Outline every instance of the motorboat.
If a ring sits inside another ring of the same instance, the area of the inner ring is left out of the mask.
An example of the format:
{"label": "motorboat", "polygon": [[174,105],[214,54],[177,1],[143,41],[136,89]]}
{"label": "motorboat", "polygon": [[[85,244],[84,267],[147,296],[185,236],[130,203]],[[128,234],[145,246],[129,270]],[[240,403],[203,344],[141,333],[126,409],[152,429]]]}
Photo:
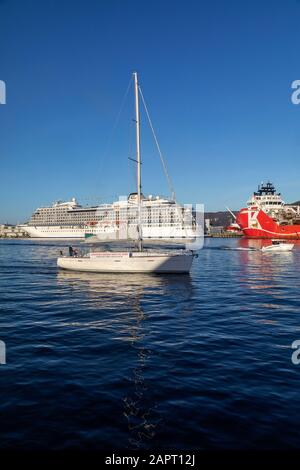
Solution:
{"label": "motorboat", "polygon": [[272,240],[272,244],[267,246],[264,246],[260,249],[264,252],[275,252],[279,251],[286,252],[290,251],[293,249],[294,245],[293,243],[288,243],[284,242],[281,240]]}

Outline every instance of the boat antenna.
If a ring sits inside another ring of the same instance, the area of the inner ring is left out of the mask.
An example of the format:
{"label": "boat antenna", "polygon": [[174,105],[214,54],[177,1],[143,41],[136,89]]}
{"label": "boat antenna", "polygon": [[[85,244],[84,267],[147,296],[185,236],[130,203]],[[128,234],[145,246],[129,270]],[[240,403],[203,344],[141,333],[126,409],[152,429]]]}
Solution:
{"label": "boat antenna", "polygon": [[137,185],[138,207],[138,226],[137,224],[138,232],[138,247],[139,251],[142,251],[142,242],[141,219],[141,166],[140,143],[140,129],[139,106],[139,94],[138,92],[139,88],[138,81],[137,72],[133,73],[135,96],[135,112],[136,134],[136,150],[137,172]]}
{"label": "boat antenna", "polygon": [[162,154],[154,129],[148,110],[142,91],[140,86],[139,85],[139,90],[145,110],[146,114],[156,145],[162,164],[164,171],[168,184],[172,199],[175,201],[176,196],[173,184],[167,168],[166,162]]}

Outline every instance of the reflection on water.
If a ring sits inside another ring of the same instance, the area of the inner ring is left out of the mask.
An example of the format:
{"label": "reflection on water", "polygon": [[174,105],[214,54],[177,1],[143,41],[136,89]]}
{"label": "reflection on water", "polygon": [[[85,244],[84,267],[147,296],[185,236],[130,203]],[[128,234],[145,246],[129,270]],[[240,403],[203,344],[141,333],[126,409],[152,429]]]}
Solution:
{"label": "reflection on water", "polygon": [[163,294],[169,288],[191,289],[191,280],[190,275],[186,275],[140,274],[89,273],[57,270],[57,285],[63,287],[68,287],[75,291],[80,291],[82,295],[87,296],[95,302],[99,302],[99,306],[105,307],[107,302],[115,301],[115,296],[122,297],[124,301],[131,303],[133,298],[138,299],[142,299],[143,294],[155,294],[159,293]]}
{"label": "reflection on water", "polygon": [[294,262],[294,252],[281,252],[265,253],[260,251],[261,247],[271,242],[266,240],[240,239],[238,245],[243,248],[250,247],[257,249],[254,251],[239,251],[239,255],[241,270],[241,281],[251,289],[270,289],[270,293],[278,296],[278,292],[273,291],[276,286],[276,279],[284,274]]}
{"label": "reflection on water", "polygon": [[[262,299],[257,304],[257,309],[261,313],[255,312],[254,316],[258,317],[257,323],[268,325],[277,325],[277,319],[272,316],[278,311],[279,315],[283,308],[282,304],[287,299],[287,292],[290,288],[291,278],[292,273],[299,246],[295,245],[295,251],[287,252],[275,252],[265,253],[261,251],[261,247],[270,244],[270,240],[239,239],[238,247],[250,247],[255,248],[255,251],[239,251],[239,263],[240,267],[239,274],[240,283],[243,287],[252,291],[258,295],[258,299]],[[285,305],[285,311],[294,310],[294,306]]]}
{"label": "reflection on water", "polygon": [[75,286],[76,285],[83,290],[102,292],[107,291],[114,293],[117,291],[127,293],[135,293],[135,289],[138,287],[142,289],[145,288],[153,288],[162,285],[168,281],[168,276],[149,274],[141,274],[137,273],[131,274],[100,273],[78,272],[74,271],[58,270],[57,275],[58,282],[66,282],[71,283]]}
{"label": "reflection on water", "polygon": [[101,309],[114,306],[119,302],[124,303],[130,307],[143,300],[143,295],[164,295],[168,290],[177,288],[181,291],[191,289],[191,280],[190,275],[180,275],[130,274],[97,273],[73,272],[69,271],[57,270],[57,286],[70,289],[74,293],[79,294],[90,300]]}
{"label": "reflection on water", "polygon": [[141,342],[144,336],[143,323],[145,319],[145,315],[140,305],[140,297],[142,293],[142,289],[138,289],[136,297],[132,307],[136,315],[136,324],[129,327],[131,338],[131,346],[136,352],[137,358],[136,365],[133,370],[132,375],[129,379],[132,384],[123,400],[124,406],[124,415],[128,422],[129,437],[128,439],[130,448],[139,448],[143,447],[143,443],[148,441],[154,437],[158,421],[153,412],[154,403],[149,407],[150,400],[147,400],[148,385],[144,377],[144,372],[148,358],[151,354],[151,350],[145,348]]}
{"label": "reflection on water", "polygon": [[[89,301],[93,303],[93,307],[99,308],[99,313],[101,317],[101,311],[111,311],[111,316],[88,322],[84,320],[80,322],[63,323],[62,326],[72,325],[73,326],[104,329],[109,329],[114,339],[125,341],[134,352],[133,359],[133,366],[129,369],[132,373],[127,378],[130,384],[126,394],[122,399],[123,407],[123,415],[126,419],[128,424],[128,447],[134,449],[144,448],[155,436],[161,420],[156,413],[156,404],[152,402],[150,398],[153,393],[145,377],[145,370],[152,353],[151,347],[145,347],[143,340],[146,333],[145,321],[147,321],[147,314],[142,306],[144,296],[165,296],[170,289],[183,292],[186,299],[193,293],[190,275],[170,275],[94,273],[63,271],[57,271],[57,282],[60,287],[68,287],[81,296],[87,297]],[[111,305],[119,305],[121,309],[127,311],[122,315],[115,315]],[[181,312],[186,315],[186,307]]]}
{"label": "reflection on water", "polygon": [[261,247],[270,244],[270,240],[261,240],[241,238],[234,240],[217,240],[207,243],[209,249],[213,255],[214,260],[222,259],[224,264],[222,269],[226,270],[234,288],[231,296],[234,303],[237,298],[241,312],[247,312],[248,317],[254,318],[262,324],[271,325],[277,324],[278,318],[283,312],[295,312],[295,296],[294,288],[299,285],[298,267],[300,263],[300,241],[295,241],[294,251],[288,252],[273,252],[265,253],[261,251]]}

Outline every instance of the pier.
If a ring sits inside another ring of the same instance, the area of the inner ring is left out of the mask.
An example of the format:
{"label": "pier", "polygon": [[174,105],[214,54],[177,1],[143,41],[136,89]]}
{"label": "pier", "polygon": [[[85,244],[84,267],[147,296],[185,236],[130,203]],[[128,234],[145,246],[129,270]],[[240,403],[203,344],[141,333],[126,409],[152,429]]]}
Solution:
{"label": "pier", "polygon": [[222,232],[217,232],[213,233],[205,234],[205,237],[212,238],[239,238],[243,237],[243,234],[239,233],[232,233],[224,231],[223,232],[221,231]]}

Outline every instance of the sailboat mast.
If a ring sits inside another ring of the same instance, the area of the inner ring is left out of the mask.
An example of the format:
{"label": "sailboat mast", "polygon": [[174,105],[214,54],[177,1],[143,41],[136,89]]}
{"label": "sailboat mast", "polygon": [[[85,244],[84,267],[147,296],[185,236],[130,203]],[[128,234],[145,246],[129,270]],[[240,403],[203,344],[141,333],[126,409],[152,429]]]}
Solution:
{"label": "sailboat mast", "polygon": [[136,149],[137,171],[137,185],[138,207],[138,219],[139,247],[140,252],[142,249],[141,224],[141,167],[140,144],[140,130],[139,107],[139,100],[138,79],[137,74],[135,71],[133,74],[134,83],[135,97],[135,111],[136,133]]}

